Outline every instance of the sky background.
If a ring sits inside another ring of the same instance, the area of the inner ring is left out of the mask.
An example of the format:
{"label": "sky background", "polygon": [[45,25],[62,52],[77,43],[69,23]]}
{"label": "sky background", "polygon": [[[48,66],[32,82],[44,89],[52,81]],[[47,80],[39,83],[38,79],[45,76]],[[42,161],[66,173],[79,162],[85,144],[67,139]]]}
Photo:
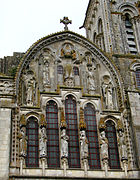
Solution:
{"label": "sky background", "polygon": [[83,29],[79,29],[80,26],[82,26],[85,18],[85,15],[89,0],[0,0],[0,58],[3,58],[5,56],[12,56],[13,52],[26,52],[29,47],[35,42],[39,39],[50,34],[58,32],[63,31],[64,27],[62,23],[60,25],[60,19],[63,19],[64,16],[68,16],[71,21],[72,19],[72,24],[68,26],[70,30],[85,36],[85,31],[83,27]]}

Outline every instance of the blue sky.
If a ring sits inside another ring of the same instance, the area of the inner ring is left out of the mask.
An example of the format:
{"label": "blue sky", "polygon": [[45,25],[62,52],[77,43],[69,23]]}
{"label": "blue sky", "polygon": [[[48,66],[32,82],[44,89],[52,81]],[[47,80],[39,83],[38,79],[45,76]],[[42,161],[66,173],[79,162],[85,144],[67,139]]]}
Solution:
{"label": "blue sky", "polygon": [[87,7],[89,0],[32,0],[1,0],[0,7],[0,58],[3,58],[5,56],[11,56],[15,52],[24,52],[35,42],[39,39],[50,34],[57,32],[62,31],[64,27],[62,23],[60,25],[60,21],[64,16],[68,16],[71,21],[72,19],[72,24],[68,26],[70,30],[85,36],[85,30],[83,29],[80,30],[79,27],[83,25],[84,20]]}

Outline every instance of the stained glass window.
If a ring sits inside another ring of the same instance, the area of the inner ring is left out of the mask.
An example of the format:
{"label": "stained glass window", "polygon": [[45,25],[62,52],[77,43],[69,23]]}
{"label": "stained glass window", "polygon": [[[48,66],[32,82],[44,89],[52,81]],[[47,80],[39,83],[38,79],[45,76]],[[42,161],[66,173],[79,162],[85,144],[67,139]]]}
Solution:
{"label": "stained glass window", "polygon": [[69,156],[68,161],[70,169],[71,168],[80,168],[80,160],[79,143],[78,131],[77,116],[77,111],[76,102],[73,96],[70,95],[66,97],[65,104],[65,110],[67,126],[67,134],[69,137],[69,146],[68,144],[69,150],[69,154],[68,154]]}
{"label": "stained glass window", "polygon": [[110,120],[106,122],[106,136],[108,140],[109,156],[109,165],[111,169],[120,169],[120,165],[119,156],[117,142],[116,132],[115,125],[113,121]]}
{"label": "stained glass window", "polygon": [[53,101],[49,101],[47,104],[46,108],[46,112],[47,128],[47,151],[48,159],[47,157],[48,163],[48,167],[55,168],[53,167],[57,168],[60,167],[59,152],[59,138],[58,121],[58,111],[57,104]]}
{"label": "stained glass window", "polygon": [[84,109],[84,115],[87,128],[86,131],[87,138],[89,142],[88,146],[89,148],[89,165],[90,169],[99,169],[101,168],[100,161],[99,147],[98,138],[97,129],[96,118],[96,114],[95,109],[92,104],[88,103]]}
{"label": "stained glass window", "polygon": [[27,124],[27,130],[26,128],[27,138],[27,151],[26,166],[29,167],[38,167],[39,165],[39,149],[38,134],[38,124],[36,120],[36,118],[32,117],[30,117]]}
{"label": "stained glass window", "polygon": [[135,71],[136,79],[137,86],[140,90],[140,69],[139,69]]}

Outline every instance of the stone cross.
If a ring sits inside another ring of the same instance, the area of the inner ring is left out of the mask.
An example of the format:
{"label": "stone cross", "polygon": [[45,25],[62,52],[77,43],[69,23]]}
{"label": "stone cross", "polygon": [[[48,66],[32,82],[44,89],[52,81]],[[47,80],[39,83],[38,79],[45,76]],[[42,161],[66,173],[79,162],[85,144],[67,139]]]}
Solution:
{"label": "stone cross", "polygon": [[65,31],[68,30],[68,24],[72,24],[72,21],[67,18],[69,17],[63,17],[63,21],[62,19],[60,19],[60,23],[63,23],[65,25],[64,29]]}

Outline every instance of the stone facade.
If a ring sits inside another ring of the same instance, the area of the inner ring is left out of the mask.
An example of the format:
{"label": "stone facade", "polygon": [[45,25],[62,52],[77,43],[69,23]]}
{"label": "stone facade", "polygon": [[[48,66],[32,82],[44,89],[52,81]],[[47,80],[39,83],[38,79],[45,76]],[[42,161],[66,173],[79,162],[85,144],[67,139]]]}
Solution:
{"label": "stone facade", "polygon": [[[111,179],[131,179],[133,178],[140,179],[139,173],[140,163],[140,124],[139,120],[140,102],[140,91],[139,78],[136,74],[140,70],[139,39],[138,33],[139,27],[139,1],[113,1],[90,0],[83,26],[85,27],[87,35],[87,39],[66,29],[62,32],[50,35],[39,40],[25,53],[15,53],[13,57],[6,57],[0,60],[1,64],[0,75],[0,140],[1,144],[0,149],[0,178],[5,179],[57,179],[79,179],[102,179],[106,178]],[[13,68],[12,72],[10,71],[11,63]]]}

